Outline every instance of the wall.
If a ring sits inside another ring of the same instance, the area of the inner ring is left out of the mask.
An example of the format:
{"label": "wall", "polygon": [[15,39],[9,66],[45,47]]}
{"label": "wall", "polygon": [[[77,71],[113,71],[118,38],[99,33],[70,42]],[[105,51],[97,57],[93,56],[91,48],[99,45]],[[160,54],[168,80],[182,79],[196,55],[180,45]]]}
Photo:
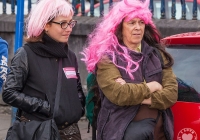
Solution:
{"label": "wall", "polygon": [[[84,56],[79,53],[83,50],[87,37],[87,35],[94,29],[95,25],[95,23],[97,23],[100,18],[96,17],[75,17],[73,18],[78,21],[77,25],[74,28],[69,40],[69,45],[70,49],[76,53],[78,60],[79,68],[81,75],[82,83],[84,87],[85,90],[86,88],[86,82],[87,72],[85,66],[85,65],[80,59]],[[160,20],[155,18],[154,22],[158,29],[161,33],[163,37],[164,37],[175,34],[187,32],[195,32],[200,30],[200,21],[198,20],[180,20],[164,19]],[[10,62],[14,54],[14,50],[15,30],[15,15],[0,15],[0,36],[6,40],[8,41],[9,47],[9,63],[8,63],[10,66]]]}

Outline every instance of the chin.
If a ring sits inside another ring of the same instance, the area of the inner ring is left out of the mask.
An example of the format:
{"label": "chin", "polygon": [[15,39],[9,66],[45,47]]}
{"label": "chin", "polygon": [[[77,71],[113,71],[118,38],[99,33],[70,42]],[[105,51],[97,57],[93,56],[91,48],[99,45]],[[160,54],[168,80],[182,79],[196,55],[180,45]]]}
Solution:
{"label": "chin", "polygon": [[60,40],[59,42],[63,43],[67,43],[68,41],[68,39],[64,39],[66,40]]}

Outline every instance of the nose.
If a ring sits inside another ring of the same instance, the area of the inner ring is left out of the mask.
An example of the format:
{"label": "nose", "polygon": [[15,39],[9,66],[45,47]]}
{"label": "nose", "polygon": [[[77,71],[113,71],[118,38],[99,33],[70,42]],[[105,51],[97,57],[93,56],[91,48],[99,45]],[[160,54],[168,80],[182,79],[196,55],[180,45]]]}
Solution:
{"label": "nose", "polygon": [[141,26],[139,22],[138,21],[135,25],[135,29],[139,30],[140,28],[141,30]]}
{"label": "nose", "polygon": [[72,31],[72,28],[68,25],[66,29],[64,30],[67,31]]}

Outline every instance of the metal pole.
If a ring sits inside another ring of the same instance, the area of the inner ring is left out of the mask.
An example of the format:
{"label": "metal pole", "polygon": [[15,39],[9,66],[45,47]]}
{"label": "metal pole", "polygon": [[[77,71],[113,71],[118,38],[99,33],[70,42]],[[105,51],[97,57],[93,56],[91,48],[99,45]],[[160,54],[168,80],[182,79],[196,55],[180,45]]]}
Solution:
{"label": "metal pole", "polygon": [[22,46],[23,38],[24,21],[24,0],[18,0],[17,3],[17,13],[16,17],[15,32],[15,52],[16,52],[18,48]]}
{"label": "metal pole", "polygon": [[[24,0],[18,0],[17,3],[17,13],[16,17],[15,32],[15,44],[14,51],[16,52],[18,49],[19,48],[22,46],[23,39],[23,35],[24,19]],[[12,106],[11,122],[12,125],[15,120],[16,112],[17,112],[17,108],[13,107]]]}

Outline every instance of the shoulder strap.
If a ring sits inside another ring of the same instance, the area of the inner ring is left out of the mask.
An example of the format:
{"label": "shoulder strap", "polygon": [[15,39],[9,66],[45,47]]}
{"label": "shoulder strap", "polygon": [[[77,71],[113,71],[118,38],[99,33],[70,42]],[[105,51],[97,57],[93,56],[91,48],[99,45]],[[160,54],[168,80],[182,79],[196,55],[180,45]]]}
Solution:
{"label": "shoulder strap", "polygon": [[58,74],[58,78],[57,87],[55,101],[54,109],[53,118],[54,118],[57,113],[59,107],[60,95],[61,86],[62,80],[62,58],[60,58],[59,63]]}

